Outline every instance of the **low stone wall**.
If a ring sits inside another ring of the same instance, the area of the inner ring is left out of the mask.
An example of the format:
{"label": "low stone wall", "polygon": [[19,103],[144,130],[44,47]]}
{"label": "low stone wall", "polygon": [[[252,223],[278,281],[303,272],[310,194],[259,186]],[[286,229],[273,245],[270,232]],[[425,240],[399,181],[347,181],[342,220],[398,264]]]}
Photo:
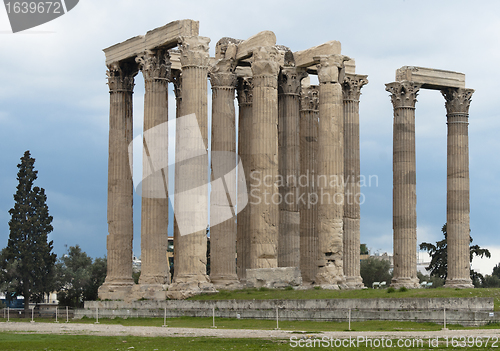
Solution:
{"label": "low stone wall", "polygon": [[84,309],[75,311],[75,318],[89,317],[95,318],[97,308],[99,312],[99,318],[112,318],[119,317],[123,318],[142,317],[163,317],[165,307],[167,311],[167,317],[191,316],[196,317],[212,317],[213,309],[217,318],[238,318],[275,319],[278,308],[279,320],[347,321],[351,309],[351,321],[385,320],[409,321],[443,323],[444,309],[446,309],[447,324],[476,325],[483,325],[489,322],[500,322],[500,313],[493,313],[494,303],[492,298],[405,298],[403,299],[338,299],[316,300],[236,300],[202,301],[171,300],[163,301],[138,301],[127,303],[123,301],[86,301]]}

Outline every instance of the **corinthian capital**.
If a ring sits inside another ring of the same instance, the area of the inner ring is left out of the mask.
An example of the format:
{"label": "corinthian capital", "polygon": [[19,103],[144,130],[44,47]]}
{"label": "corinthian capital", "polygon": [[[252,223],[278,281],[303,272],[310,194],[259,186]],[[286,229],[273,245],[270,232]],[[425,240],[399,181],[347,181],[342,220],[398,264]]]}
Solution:
{"label": "corinthian capital", "polygon": [[300,68],[292,67],[283,67],[280,72],[278,80],[278,90],[279,94],[294,95],[299,95],[301,91],[301,80],[308,76],[305,70]]}
{"label": "corinthian capital", "polygon": [[335,83],[339,82],[340,73],[344,66],[344,62],[350,60],[350,58],[346,56],[338,54],[333,54],[331,55],[321,55],[313,58],[315,59],[313,60],[321,62],[317,65],[318,71],[318,79],[320,83]]}
{"label": "corinthian capital", "polygon": [[236,67],[236,63],[233,58],[227,59],[219,59],[216,64],[209,69],[209,75],[212,87],[222,87],[235,88],[237,84],[237,76],[234,72]]}
{"label": "corinthian capital", "polygon": [[180,41],[179,49],[180,53],[180,61],[182,67],[209,67],[209,48],[210,38],[206,37],[196,36],[191,36],[189,37],[182,37]]}
{"label": "corinthian capital", "polygon": [[343,92],[343,100],[359,101],[361,93],[361,88],[368,83],[367,76],[363,75],[347,74],[344,79],[342,84]]}
{"label": "corinthian capital", "polygon": [[246,78],[240,78],[239,81],[237,92],[238,101],[240,106],[251,105],[253,101],[253,87],[252,78],[248,77],[244,77]]}
{"label": "corinthian capital", "polygon": [[455,88],[446,88],[441,91],[446,101],[445,105],[448,115],[457,114],[461,114],[468,115],[472,95],[475,91],[473,89]]}
{"label": "corinthian capital", "polygon": [[134,77],[137,73],[136,67],[128,64],[119,63],[115,63],[108,66],[107,74],[108,84],[110,92],[133,92],[134,85]]}
{"label": "corinthian capital", "polygon": [[162,50],[147,50],[142,54],[136,57],[136,62],[139,63],[139,66],[143,74],[145,81],[158,80],[162,80],[166,81],[171,79],[171,67],[170,56],[167,50]]}
{"label": "corinthian capital", "polygon": [[277,49],[273,47],[260,47],[253,52],[253,61],[251,65],[252,72],[254,77],[265,76],[277,76],[279,72],[280,66],[278,62],[278,58],[279,58]]}
{"label": "corinthian capital", "polygon": [[302,90],[300,106],[301,104],[301,110],[312,110],[317,111],[319,108],[319,90],[317,85],[310,85],[312,86],[304,87]]}
{"label": "corinthian capital", "polygon": [[402,81],[400,82],[395,82],[386,84],[386,91],[391,92],[391,99],[394,109],[399,108],[407,107],[414,108],[417,101],[417,97],[421,84],[413,82],[407,81]]}

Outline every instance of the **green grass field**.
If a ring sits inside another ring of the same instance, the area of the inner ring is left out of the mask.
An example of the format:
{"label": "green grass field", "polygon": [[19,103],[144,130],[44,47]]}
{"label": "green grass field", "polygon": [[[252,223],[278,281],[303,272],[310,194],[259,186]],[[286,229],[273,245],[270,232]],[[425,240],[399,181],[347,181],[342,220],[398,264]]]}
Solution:
{"label": "green grass field", "polygon": [[474,289],[451,289],[447,288],[425,289],[413,289],[402,292],[397,290],[389,294],[387,289],[343,290],[334,290],[310,289],[312,290],[264,289],[260,289],[248,289],[232,291],[221,291],[216,294],[207,294],[191,297],[190,300],[243,300],[282,299],[316,299],[351,298],[355,299],[380,298],[418,298],[463,297],[493,297],[496,311],[500,310],[500,288]]}
{"label": "green grass field", "polygon": [[[260,350],[291,350],[299,348],[296,340],[292,345],[289,340],[236,339],[213,338],[201,337],[194,338],[190,337],[158,337],[152,338],[128,336],[85,336],[63,335],[27,334],[0,333],[0,350],[28,350],[32,351],[39,350],[77,350],[81,351],[94,350],[106,351],[137,350],[169,350],[174,351],[195,350],[200,351],[223,350],[243,350],[247,351]],[[442,350],[455,349],[449,343],[448,348],[442,337],[438,346],[429,346],[429,340],[425,339],[413,347],[397,347],[398,340],[385,341],[386,345],[390,341],[392,345],[391,350]],[[361,343],[358,347],[334,347],[334,345],[323,347],[318,343],[315,348],[341,350],[361,350],[390,349],[386,347],[375,347]],[[488,347],[474,345],[466,350],[480,350],[488,349]]]}

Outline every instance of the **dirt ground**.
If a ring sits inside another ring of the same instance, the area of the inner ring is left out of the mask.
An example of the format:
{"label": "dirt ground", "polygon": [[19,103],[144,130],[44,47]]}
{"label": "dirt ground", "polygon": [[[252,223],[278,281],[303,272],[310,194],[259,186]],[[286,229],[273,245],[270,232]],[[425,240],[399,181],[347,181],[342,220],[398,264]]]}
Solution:
{"label": "dirt ground", "polygon": [[419,338],[423,339],[451,337],[500,337],[500,329],[491,329],[434,331],[370,332],[359,332],[353,331],[313,333],[304,333],[281,330],[256,330],[234,329],[199,328],[142,327],[136,326],[128,326],[97,324],[61,323],[45,323],[37,322],[33,323],[19,322],[1,322],[0,331],[26,333],[81,335],[114,336],[127,335],[149,337],[203,337],[236,338],[285,339],[289,339],[293,336],[300,338],[306,336],[312,338],[355,338],[359,337],[372,338],[389,338],[393,339],[404,338]]}

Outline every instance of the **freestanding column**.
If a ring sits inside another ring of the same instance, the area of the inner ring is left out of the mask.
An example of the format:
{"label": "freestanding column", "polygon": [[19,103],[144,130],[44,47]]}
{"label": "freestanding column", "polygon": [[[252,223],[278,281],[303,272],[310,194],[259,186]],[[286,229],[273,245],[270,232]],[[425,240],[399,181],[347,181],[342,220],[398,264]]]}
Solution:
{"label": "freestanding column", "polygon": [[124,64],[116,64],[108,67],[108,83],[110,91],[110,120],[109,143],[108,178],[108,208],[107,265],[107,274],[105,282],[99,289],[99,299],[125,299],[134,284],[132,277],[132,251],[133,229],[133,186],[132,175],[129,160],[128,146],[132,142],[133,132],[133,117],[132,98],[134,83],[134,77],[137,72],[137,67]]}
{"label": "freestanding column", "polygon": [[447,142],[447,237],[448,259],[448,269],[445,287],[458,288],[474,288],[470,276],[470,221],[469,184],[469,156],[468,133],[468,115],[473,89],[446,88],[442,92],[446,102],[448,131]]}
{"label": "freestanding column", "polygon": [[250,233],[250,257],[249,268],[254,269],[277,267],[277,250],[279,215],[279,195],[278,188],[275,182],[278,172],[278,104],[277,81],[279,70],[279,64],[277,60],[277,50],[272,47],[261,47],[253,53],[252,71],[253,75],[253,112],[250,143],[251,159],[250,167],[251,171],[250,197],[249,201],[250,213],[249,229]]}
{"label": "freestanding column", "polygon": [[394,110],[393,155],[393,214],[394,268],[391,286],[395,287],[418,288],[419,284],[416,261],[417,252],[416,213],[416,170],[415,147],[415,105],[418,92],[421,84],[407,81],[402,81],[386,84],[386,90],[391,93],[391,99]]}
{"label": "freestanding column", "polygon": [[[226,288],[238,286],[238,278],[236,274],[236,237],[235,204],[229,201],[235,198],[236,190],[236,140],[235,107],[234,103],[237,78],[234,72],[235,66],[234,60],[230,58],[225,58],[219,60],[210,72],[210,77],[212,89],[212,180],[224,183],[222,188],[219,183],[212,184],[210,200],[210,258],[210,278],[216,287]],[[234,178],[228,179],[228,175],[234,173]],[[228,220],[226,214],[233,214]]]}
{"label": "freestanding column", "polygon": [[[245,77],[240,79],[238,85],[239,120],[238,137],[238,151],[245,173],[246,186],[248,191],[251,189],[250,177],[251,169],[250,165],[251,161],[250,145],[252,138],[252,117],[253,89],[252,78]],[[250,203],[237,214],[237,274],[240,281],[246,281],[246,269],[249,268],[250,256],[250,230],[249,226],[250,220]]]}
{"label": "freestanding column", "polygon": [[[193,37],[183,37],[180,46],[180,57],[182,73],[182,116],[179,117],[176,129],[175,205],[174,209],[179,232],[175,248],[176,254],[173,283],[170,287],[167,296],[171,298],[183,298],[204,291],[213,291],[213,287],[206,273],[206,264],[207,238],[206,227],[208,223],[208,159],[207,155],[208,143],[207,78],[209,61],[208,46],[210,38],[195,36]],[[195,119],[194,124],[188,116],[193,114]],[[187,229],[193,228],[194,232]]]}
{"label": "freestanding column", "polygon": [[300,174],[300,144],[299,140],[300,122],[300,101],[301,79],[308,75],[304,71],[292,66],[282,68],[279,75],[278,88],[278,137],[279,173],[281,180],[279,189],[280,193],[278,255],[278,267],[295,267],[300,268],[300,216],[298,198],[299,200],[299,189],[298,182]]}
{"label": "freestanding column", "polygon": [[300,266],[303,282],[308,283],[314,282],[318,267],[317,263],[319,250],[318,248],[317,217],[317,209],[318,197],[315,179],[316,175],[318,143],[318,92],[318,86],[310,86],[302,88],[300,118],[300,175],[299,184],[304,201],[300,201]]}
{"label": "freestanding column", "polygon": [[360,91],[363,86],[368,83],[367,76],[355,75],[346,75],[343,83],[344,115],[344,181],[345,183],[344,196],[344,272],[346,283],[350,288],[358,289],[364,287],[362,279],[360,275],[360,171],[360,150],[359,127],[359,105]]}
{"label": "freestanding column", "polygon": [[345,56],[337,55],[324,55],[316,58],[320,63],[318,67],[319,91],[319,118],[317,172],[318,204],[318,246],[319,250],[318,267],[315,283],[326,288],[337,289],[339,285],[345,285],[343,270],[343,207],[344,189],[343,180],[344,170],[343,109],[342,88],[339,80],[339,76],[344,66]]}
{"label": "freestanding column", "polygon": [[134,287],[133,298],[149,298],[163,301],[166,297],[166,285],[170,282],[168,261],[166,255],[168,243],[168,107],[168,82],[170,78],[170,62],[168,53],[162,50],[156,52],[150,51],[136,58],[140,65],[145,81],[144,114],[143,167],[141,221],[141,274],[138,286]]}

